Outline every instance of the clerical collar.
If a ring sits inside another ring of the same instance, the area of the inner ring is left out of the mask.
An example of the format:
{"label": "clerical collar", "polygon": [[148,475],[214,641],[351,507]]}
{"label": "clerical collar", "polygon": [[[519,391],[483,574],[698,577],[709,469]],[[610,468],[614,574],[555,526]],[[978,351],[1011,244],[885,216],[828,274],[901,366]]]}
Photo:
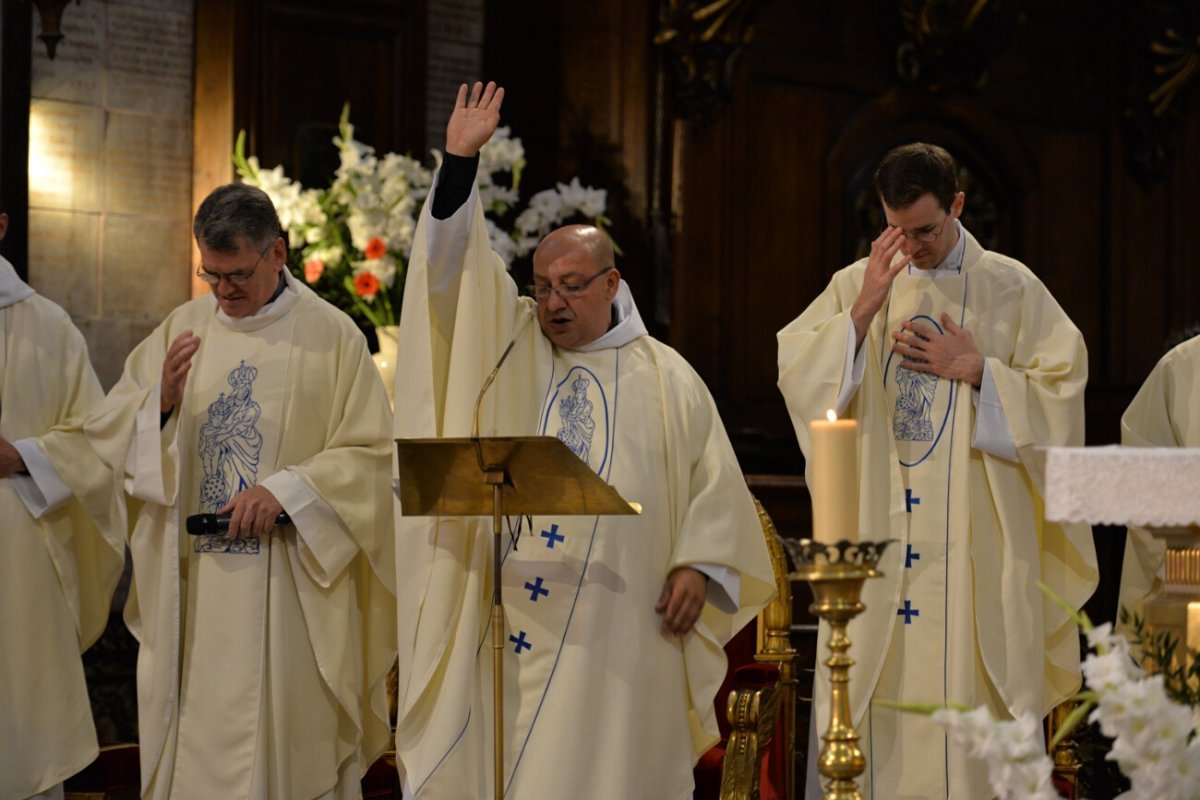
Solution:
{"label": "clerical collar", "polygon": [[936,266],[927,270],[915,268],[910,262],[908,266],[908,274],[934,278],[953,276],[961,273],[965,254],[966,231],[959,220],[954,219],[958,235],[958,241],[944,260]]}
{"label": "clerical collar", "polygon": [[239,332],[251,332],[265,327],[285,315],[300,297],[300,288],[286,268],[281,271],[281,286],[270,299],[254,314],[243,317],[230,317],[220,308],[215,295],[210,295],[215,308],[215,315],[219,323],[228,329]]}
{"label": "clerical collar", "polygon": [[620,347],[648,333],[626,282],[622,279],[617,293],[612,304],[613,312],[616,322],[605,334],[585,345],[574,349],[585,352],[590,352],[610,348]]}
{"label": "clerical collar", "polygon": [[287,286],[287,280],[284,275],[289,271],[285,268],[280,271],[277,286],[271,297],[267,300],[265,304],[269,304],[275,301],[283,293]]}
{"label": "clerical collar", "polygon": [[0,308],[11,305],[34,294],[34,290],[27,284],[21,280],[12,264],[2,256],[0,256]]}

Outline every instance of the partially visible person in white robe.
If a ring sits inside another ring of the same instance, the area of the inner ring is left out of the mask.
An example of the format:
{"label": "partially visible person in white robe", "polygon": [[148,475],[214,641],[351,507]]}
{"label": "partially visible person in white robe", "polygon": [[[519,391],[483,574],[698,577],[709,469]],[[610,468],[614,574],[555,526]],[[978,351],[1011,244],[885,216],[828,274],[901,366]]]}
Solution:
{"label": "partially visible person in white robe", "polygon": [[[109,618],[110,602],[124,563],[124,519],[119,485],[79,434],[86,416],[104,397],[88,358],[85,341],[66,313],[22,281],[9,261],[0,256],[0,687],[0,800],[62,797],[62,783],[96,758],[99,748],[80,655],[101,635]],[[7,227],[7,214],[0,211],[0,240]]]}
{"label": "partially visible person in white robe", "polygon": [[[1194,336],[1169,350],[1154,368],[1121,418],[1121,442],[1123,446],[1144,447],[1200,447],[1200,336]],[[1142,615],[1144,602],[1162,586],[1161,570],[1165,553],[1165,543],[1142,528],[1130,528],[1127,535],[1119,593],[1118,619],[1123,608],[1131,615]],[[1128,632],[1132,630],[1132,619],[1118,627]]]}
{"label": "partially visible person in white robe", "polygon": [[[389,476],[389,406],[364,338],[349,318],[293,279],[285,267],[286,247],[274,208],[265,194],[251,186],[231,185],[218,188],[199,206],[194,227],[203,265],[199,273],[215,290],[175,309],[129,356],[123,375],[86,429],[98,452],[125,476],[135,523],[129,539],[135,576],[125,618],[139,642],[138,695],[143,796],[149,798],[358,798],[361,776],[388,743],[385,677],[394,657],[394,564]],[[229,515],[228,533],[189,536],[184,521],[199,512]],[[291,523],[276,524],[284,511]]]}
{"label": "partially visible person in white robe", "polygon": [[[630,293],[614,267],[611,245],[600,230],[577,225],[551,232],[534,254],[534,299],[520,296],[502,261],[491,250],[475,184],[478,151],[496,129],[503,90],[476,84],[469,99],[463,86],[448,128],[445,161],[421,219],[406,281],[396,396],[397,437],[469,436],[477,393],[509,341],[516,344],[484,400],[478,425],[481,435],[555,435],[625,497],[644,506],[639,517],[534,517],[518,540],[506,543],[503,566],[504,612],[504,795],[513,800],[577,797],[684,800],[693,790],[692,768],[699,755],[718,739],[713,699],[727,667],[722,645],[767,602],[775,586],[756,511],[711,397],[699,378],[675,351],[648,336]],[[397,518],[400,684],[396,747],[406,795],[431,800],[489,797],[493,794],[492,652],[489,644],[492,537],[490,519]]]}
{"label": "partially visible person in white robe", "polygon": [[[778,335],[780,385],[805,457],[812,456],[809,424],[831,409],[858,422],[859,534],[865,540],[895,539],[880,565],[885,577],[867,581],[863,592],[866,612],[851,622],[851,711],[867,761],[864,798],[991,798],[984,764],[972,760],[927,718],[876,703],[984,705],[999,719],[1030,712],[1040,718],[1080,685],[1078,627],[1036,585],[1042,580],[1078,609],[1096,587],[1097,571],[1090,527],[1046,523],[1041,512],[1042,474],[1033,450],[1042,445],[1083,445],[1083,401],[1088,365],[1082,336],[1043,285],[1022,263],[982,248],[958,221],[964,203],[953,160],[943,149],[916,143],[886,155],[876,176],[888,226],[873,243],[871,256],[837,272],[824,292]],[[824,735],[829,721],[828,670],[819,668],[814,696],[814,733]],[[809,756],[808,796],[818,797],[814,747]],[[823,649],[829,630],[822,624],[818,641]]]}

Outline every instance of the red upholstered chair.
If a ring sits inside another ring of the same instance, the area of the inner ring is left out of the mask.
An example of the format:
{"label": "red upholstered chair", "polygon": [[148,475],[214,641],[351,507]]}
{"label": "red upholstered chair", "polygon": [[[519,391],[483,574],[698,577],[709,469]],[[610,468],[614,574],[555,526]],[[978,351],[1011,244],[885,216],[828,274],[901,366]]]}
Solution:
{"label": "red upholstered chair", "polygon": [[98,758],[80,772],[65,781],[64,790],[65,800],[136,800],[140,793],[140,773],[139,750],[137,744],[119,744],[101,747]]}
{"label": "red upholstered chair", "polygon": [[776,537],[775,525],[756,499],[762,529],[770,553],[777,585],[777,596],[753,622],[732,638],[725,648],[730,669],[715,701],[722,740],[702,756],[695,769],[695,800],[795,800],[794,756],[796,685],[794,670],[795,653],[790,644],[792,599],[786,559]]}

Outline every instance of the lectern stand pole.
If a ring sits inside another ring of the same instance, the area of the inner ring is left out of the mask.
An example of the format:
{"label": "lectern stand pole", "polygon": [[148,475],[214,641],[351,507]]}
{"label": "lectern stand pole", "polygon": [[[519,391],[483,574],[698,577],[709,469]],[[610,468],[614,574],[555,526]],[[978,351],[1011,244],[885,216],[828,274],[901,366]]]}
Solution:
{"label": "lectern stand pole", "polygon": [[486,473],[486,482],[493,487],[493,587],[492,614],[493,682],[494,708],[493,718],[494,726],[494,792],[496,800],[504,800],[503,683],[504,616],[502,603],[501,574],[502,557],[501,550],[504,471],[488,469]]}

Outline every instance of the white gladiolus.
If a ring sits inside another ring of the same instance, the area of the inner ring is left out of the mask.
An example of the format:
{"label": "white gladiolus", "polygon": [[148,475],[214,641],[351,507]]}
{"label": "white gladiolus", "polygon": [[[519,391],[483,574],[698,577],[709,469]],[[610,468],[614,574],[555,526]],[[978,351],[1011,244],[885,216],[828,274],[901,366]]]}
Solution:
{"label": "white gladiolus", "polygon": [[[357,140],[346,108],[339,123],[339,134],[333,139],[340,159],[333,179],[327,190],[306,189],[285,175],[282,166],[263,170],[256,157],[243,154],[244,138],[239,137],[234,160],[241,178],[261,188],[270,198],[289,237],[292,265],[301,264],[305,280],[337,306],[377,326],[395,324],[398,307],[397,297],[367,289],[371,281],[361,280],[362,286],[347,284],[367,272],[384,288],[394,288],[403,277],[414,242],[418,216],[433,184],[434,172],[411,156],[394,153],[377,154],[374,148]],[[577,178],[535,195],[522,210],[518,186],[525,163],[524,143],[505,127],[499,128],[481,150],[476,182],[492,247],[507,265],[531,252],[548,231],[576,215],[599,221],[605,212],[607,193],[581,184]],[[501,228],[496,219],[511,220],[515,214],[512,231]],[[442,163],[442,153],[433,150],[435,169]]]}
{"label": "white gladiolus", "polygon": [[[1082,663],[1082,673],[1096,705],[1088,719],[1098,722],[1102,733],[1114,740],[1108,756],[1130,780],[1131,790],[1121,795],[1119,800],[1200,800],[1200,710],[1174,703],[1167,694],[1162,674],[1148,676],[1133,662],[1126,639],[1113,633],[1111,624],[1093,627],[1082,621],[1092,652]],[[969,712],[940,708],[932,718],[948,730],[954,740],[966,746],[971,756],[986,761],[992,790],[1002,798],[1057,798],[1050,782],[1052,764],[1041,748],[1037,720],[1027,713],[1017,720],[995,721],[983,707]]]}

